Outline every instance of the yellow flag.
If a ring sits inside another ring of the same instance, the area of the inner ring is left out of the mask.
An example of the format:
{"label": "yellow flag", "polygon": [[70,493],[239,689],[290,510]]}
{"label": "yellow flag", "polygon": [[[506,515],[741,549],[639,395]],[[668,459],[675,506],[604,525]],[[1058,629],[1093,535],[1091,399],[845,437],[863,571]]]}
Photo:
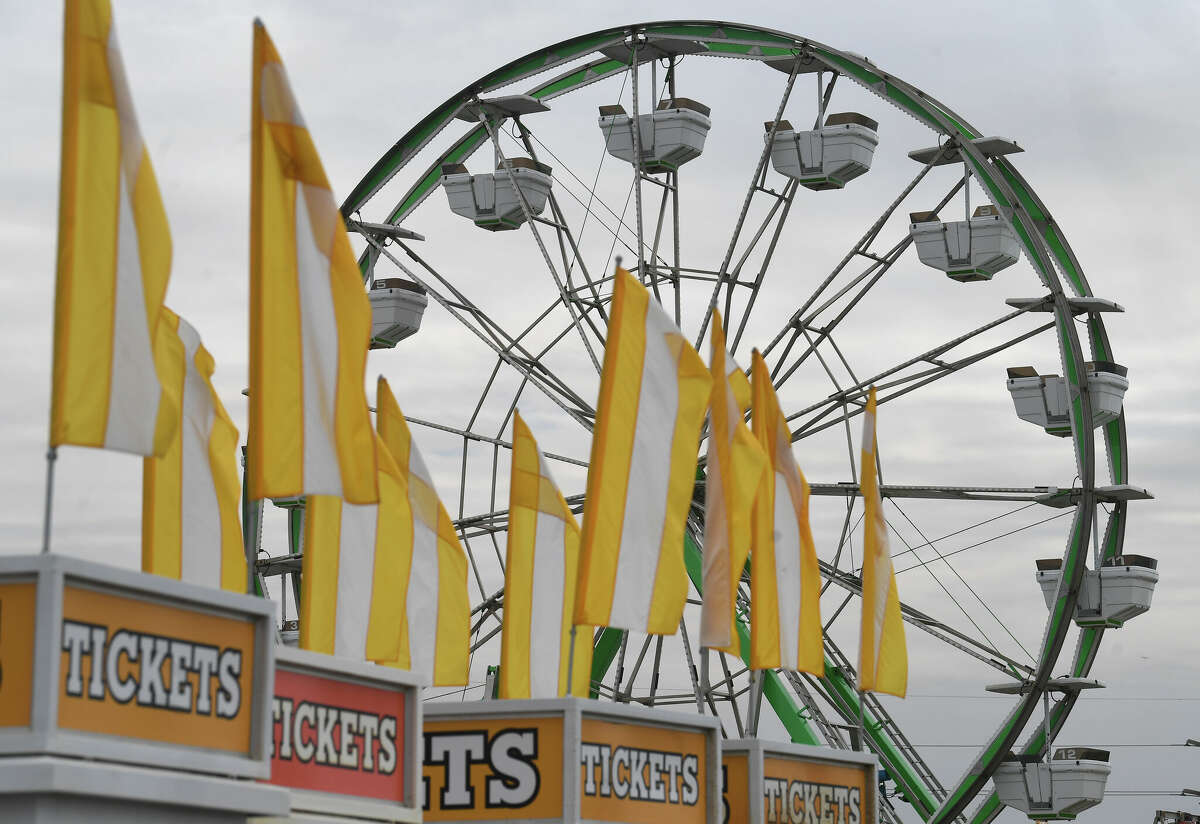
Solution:
{"label": "yellow flag", "polygon": [[499,698],[553,698],[567,695],[568,669],[573,683],[569,693],[581,697],[589,696],[592,649],[591,627],[578,627],[574,647],[575,663],[570,667],[572,623],[578,563],[580,528],[555,482],[531,432],[518,413],[514,415],[512,464],[508,521]]}
{"label": "yellow flag", "polygon": [[431,476],[412,438],[404,418],[385,380],[380,377],[377,394],[377,424],[384,443],[405,479],[413,518],[412,557],[397,665],[423,675],[435,686],[467,685],[469,666],[469,602],[467,580],[467,558],[448,513],[436,493]]}
{"label": "yellow flag", "polygon": [[738,587],[750,548],[752,507],[766,464],[766,456],[743,419],[745,407],[738,400],[731,375],[740,376],[740,383],[745,384],[744,374],[726,351],[725,337],[720,313],[713,309],[710,366],[712,378],[710,425],[706,468],[702,614],[700,645],[740,655],[736,624],[736,600]]}
{"label": "yellow flag", "polygon": [[412,554],[413,522],[405,478],[380,439],[378,443],[380,501],[376,504],[354,505],[330,496],[308,496],[306,501],[302,585],[303,608],[300,629],[300,647],[317,652],[383,663],[395,662],[401,656],[401,637]]}
{"label": "yellow flag", "polygon": [[627,270],[617,268],[588,475],[575,624],[602,625],[656,634],[676,633],[687,595],[687,578],[683,557],[684,530],[695,481],[699,434],[709,399],[712,378],[701,359],[649,292]]}
{"label": "yellow flag", "polygon": [[370,338],[371,311],[357,264],[321,163],[289,85],[283,63],[260,21],[255,23],[252,105],[250,353],[248,485],[250,500],[306,494],[335,496],[354,504],[372,504],[378,500],[375,448],[364,386],[366,356]]}
{"label": "yellow flag", "polygon": [[243,593],[247,585],[246,565],[240,519],[240,487],[237,470],[238,432],[210,381],[216,365],[193,327],[165,306],[157,333],[156,355],[158,372],[180,415],[166,453],[160,458],[144,458],[143,482],[142,569],[146,572]]}
{"label": "yellow flag", "polygon": [[107,0],[84,0],[65,3],[62,138],[50,443],[106,448],[144,455],[162,455],[167,450],[178,414],[157,376],[154,349],[171,263],[170,234],[157,183],[137,122]]}
{"label": "yellow flag", "polygon": [[864,418],[861,452],[860,486],[864,504],[864,558],[862,578],[862,612],[859,663],[859,690],[883,692],[904,698],[907,682],[907,654],[899,598],[888,545],[887,532],[876,475],[876,389],[871,386]]}
{"label": "yellow flag", "polygon": [[823,639],[820,612],[820,572],[809,520],[809,486],[792,453],[790,433],[765,362],[757,350],[753,354],[753,430],[770,463],[762,479],[754,507],[751,588],[751,668],[805,671],[815,675],[824,675]]}

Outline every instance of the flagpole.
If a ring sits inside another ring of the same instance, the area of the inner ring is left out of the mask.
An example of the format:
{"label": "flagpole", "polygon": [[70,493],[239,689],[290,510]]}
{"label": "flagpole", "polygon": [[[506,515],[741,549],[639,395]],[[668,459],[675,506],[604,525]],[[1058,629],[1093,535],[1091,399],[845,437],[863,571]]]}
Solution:
{"label": "flagpole", "polygon": [[857,752],[865,750],[864,741],[864,714],[863,697],[864,693],[861,687],[857,690],[858,694],[858,735],[855,748]]}
{"label": "flagpole", "polygon": [[751,716],[749,732],[752,737],[757,737],[761,712],[761,703],[763,695],[765,683],[765,674],[763,670],[754,670],[752,673],[752,683],[750,707]]}
{"label": "flagpole", "polygon": [[57,446],[50,446],[46,454],[47,462],[46,489],[45,493],[44,516],[42,554],[50,553],[50,543],[53,493],[54,483],[54,470],[57,457]]}
{"label": "flagpole", "polygon": [[701,692],[703,700],[708,700],[711,690],[709,670],[709,666],[710,648],[702,646],[700,651],[701,665]]}
{"label": "flagpole", "polygon": [[566,692],[567,696],[573,695],[573,677],[574,659],[576,640],[576,625],[572,622],[570,630],[570,637]]}

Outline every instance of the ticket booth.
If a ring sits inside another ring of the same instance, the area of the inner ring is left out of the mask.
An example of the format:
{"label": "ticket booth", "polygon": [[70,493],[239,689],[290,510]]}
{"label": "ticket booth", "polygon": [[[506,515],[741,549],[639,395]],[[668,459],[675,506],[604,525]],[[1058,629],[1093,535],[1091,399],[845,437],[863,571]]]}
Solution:
{"label": "ticket booth", "polygon": [[271,784],[287,788],[290,798],[290,815],[255,819],[254,824],[307,824],[339,822],[420,822],[420,740],[422,716],[419,678],[411,672],[285,647],[277,649],[272,717]]}
{"label": "ticket booth", "polygon": [[199,824],[243,822],[250,816],[287,813],[288,792],[259,782],[269,774],[271,696],[274,673],[273,604],[261,598],[225,592],[58,555],[0,556],[0,820],[7,823],[160,821]]}
{"label": "ticket booth", "polygon": [[720,769],[720,731],[716,718],[575,698],[545,700],[426,703],[424,710],[423,788],[425,821],[467,821],[620,822],[637,824],[721,824]]}
{"label": "ticket booth", "polygon": [[787,824],[791,822],[837,822],[841,824],[878,824],[877,760],[869,753],[754,739],[726,740],[722,747],[722,767],[726,824]]}

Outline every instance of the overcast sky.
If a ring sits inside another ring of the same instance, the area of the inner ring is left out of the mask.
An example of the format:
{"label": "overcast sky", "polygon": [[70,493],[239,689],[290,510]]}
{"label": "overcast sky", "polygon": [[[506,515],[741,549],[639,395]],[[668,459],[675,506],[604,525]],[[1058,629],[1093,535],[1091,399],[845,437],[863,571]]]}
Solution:
{"label": "overcast sky", "polygon": [[[941,99],[986,133],[1015,138],[1026,151],[1013,159],[1061,224],[1098,295],[1122,303],[1128,313],[1105,318],[1119,360],[1129,367],[1128,422],[1132,483],[1152,490],[1157,500],[1132,506],[1125,551],[1158,557],[1162,576],[1151,612],[1108,636],[1094,674],[1110,687],[1084,697],[1064,735],[1074,743],[1164,745],[1200,737],[1196,540],[1200,488],[1194,468],[1200,436],[1200,326],[1194,320],[1200,288],[1191,272],[1200,163],[1188,146],[1198,130],[1196,67],[1200,4],[1010,3],[966,7],[846,4],[718,3],[482,4],[447,2],[418,4],[208,3],[114,3],[119,37],[141,126],[161,186],[173,235],[174,263],[168,303],[197,327],[217,362],[216,382],[244,437],[246,368],[250,47],[252,18],[262,16],[279,48],[339,201],[391,144],[425,113],[486,72],[541,46],[602,27],[654,19],[730,19],[785,30],[860,54]],[[4,127],[0,132],[0,243],[5,251],[0,287],[0,494],[0,553],[36,552],[40,540],[50,368],[61,84],[61,10],[56,4],[1,1]],[[879,445],[892,483],[1071,484],[1069,447],[1014,419],[1001,367],[924,395],[926,405],[884,407]],[[783,77],[760,67],[718,61],[683,75],[684,93],[715,105],[711,150],[688,214],[709,216],[717,231],[692,223],[695,265],[716,268],[760,141],[757,123],[771,118]],[[140,460],[67,447],[61,452],[55,507],[54,549],[132,568],[139,564]],[[796,269],[842,255],[857,226],[871,222],[912,173],[902,153],[921,144],[920,130],[858,89],[838,89],[881,121],[881,157],[875,176],[801,219],[809,240],[782,249]],[[492,361],[433,306],[422,334],[393,353],[372,355],[369,372],[388,375],[408,412],[459,425],[466,423],[460,384]],[[978,745],[1008,706],[982,692],[986,671],[959,678],[957,659],[942,660],[915,640],[912,698],[889,704],[918,744]],[[437,192],[414,217],[412,228],[429,234],[430,255],[503,317],[519,317],[527,293],[507,278],[522,270],[503,245],[448,214]],[[1061,553],[1065,525],[1038,542],[964,556],[957,569],[1029,644],[1037,643],[1046,614],[1032,578],[1032,558]],[[1024,260],[1010,276],[969,293],[930,272],[919,302],[884,304],[871,321],[900,359],[940,315],[972,316],[982,294],[989,300],[980,319],[999,315],[1002,298],[1039,294]],[[1141,746],[1115,748],[1110,790],[1171,790],[1200,785],[1200,751]],[[593,98],[546,115],[548,142],[575,171],[594,171],[598,142]],[[1097,822],[1151,821],[1155,808],[1197,810],[1192,799],[1113,796],[1083,820]],[[459,494],[454,447],[419,430],[448,503]],[[923,751],[948,784],[958,777],[973,749],[939,745]],[[553,413],[529,403],[545,437],[568,454],[586,457]],[[912,574],[900,584],[906,599],[941,615],[938,588]],[[810,481],[849,480],[813,446]],[[1059,372],[1049,339],[1024,351],[1043,372]],[[364,215],[379,220],[398,194],[391,190]],[[580,492],[581,475],[563,466],[564,492]],[[814,507],[818,524],[839,525],[838,512]],[[538,272],[536,304],[553,297],[543,273]],[[786,294],[764,314],[794,310]],[[597,234],[595,272],[608,266]],[[811,83],[796,97],[811,109]]]}

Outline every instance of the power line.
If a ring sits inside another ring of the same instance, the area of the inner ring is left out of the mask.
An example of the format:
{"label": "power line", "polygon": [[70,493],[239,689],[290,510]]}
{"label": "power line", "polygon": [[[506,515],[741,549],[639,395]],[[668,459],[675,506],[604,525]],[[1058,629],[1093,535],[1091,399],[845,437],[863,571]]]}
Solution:
{"label": "power line", "polygon": [[1108,790],[1106,789],[1104,793],[1106,797],[1111,795],[1128,797],[1145,796],[1180,796],[1185,794],[1177,790],[1173,791],[1143,790]]}
{"label": "power line", "polygon": [[[1074,514],[1074,510],[1068,509],[1060,513],[1047,518],[992,537],[979,542],[942,555],[943,559],[980,546],[999,539],[1010,536],[1019,532],[1065,516]],[[896,571],[897,575],[925,565],[929,562],[922,562]]]}
{"label": "power line", "polygon": [[[1036,501],[991,517],[944,535],[920,545],[896,553],[891,556],[893,560],[909,553],[915,554],[914,550],[923,548],[925,546],[950,538],[1008,516],[1038,505]],[[886,499],[895,503],[893,497]]]}
{"label": "power line", "polygon": [[[988,635],[982,628],[958,601],[942,581],[938,577],[931,566],[930,568],[914,551],[914,555],[934,580],[952,602],[968,620],[971,624],[983,637],[990,647],[994,649],[998,648]],[[900,534],[885,516],[884,519],[887,525],[905,545],[911,551],[913,548],[907,541],[902,534]],[[944,556],[938,551],[936,547],[930,546],[937,555],[939,559],[944,560]],[[948,562],[946,563],[957,576],[957,573]],[[1033,660],[1031,656],[1030,660]]]}
{"label": "power line", "polygon": [[[1085,699],[1090,703],[1096,701],[1170,701],[1191,702],[1200,701],[1200,697],[1139,696],[1089,696]],[[1002,700],[1006,697],[1002,695],[946,694],[930,694],[908,693],[906,698],[965,699]]]}
{"label": "power line", "polygon": [[[1078,747],[1086,747],[1102,749],[1123,748],[1181,748],[1189,746],[1182,743],[1122,743],[1106,744],[1083,744],[1071,745]],[[914,743],[913,746],[932,748],[963,748],[978,749],[978,744],[925,743],[924,743]]]}
{"label": "power line", "polygon": [[[923,532],[900,506],[895,499],[890,499],[893,505],[926,543],[945,564],[1007,634],[1025,654],[1031,662],[1036,662],[1033,656],[1000,618],[986,603],[976,591],[951,564],[933,542],[930,542]],[[914,557],[921,561],[919,556],[914,553]],[[901,540],[907,545],[902,536]]]}

